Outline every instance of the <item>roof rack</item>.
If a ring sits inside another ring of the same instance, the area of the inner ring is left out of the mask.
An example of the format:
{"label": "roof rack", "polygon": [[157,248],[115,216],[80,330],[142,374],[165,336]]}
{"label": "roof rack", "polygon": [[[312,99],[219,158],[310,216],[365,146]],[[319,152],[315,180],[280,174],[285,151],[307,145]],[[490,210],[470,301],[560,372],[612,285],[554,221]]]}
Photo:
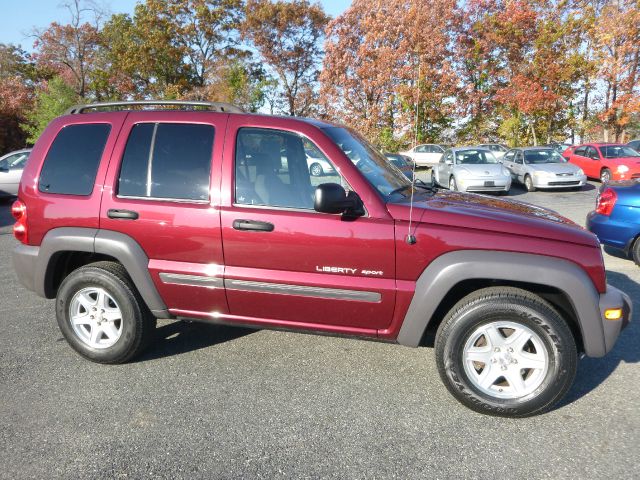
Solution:
{"label": "roof rack", "polygon": [[87,110],[95,110],[115,108],[119,107],[138,106],[165,106],[188,107],[202,107],[207,110],[211,111],[229,113],[246,113],[242,109],[232,104],[220,102],[192,101],[166,100],[143,100],[139,101],[106,102],[72,106],[64,114],[79,114],[83,113]]}

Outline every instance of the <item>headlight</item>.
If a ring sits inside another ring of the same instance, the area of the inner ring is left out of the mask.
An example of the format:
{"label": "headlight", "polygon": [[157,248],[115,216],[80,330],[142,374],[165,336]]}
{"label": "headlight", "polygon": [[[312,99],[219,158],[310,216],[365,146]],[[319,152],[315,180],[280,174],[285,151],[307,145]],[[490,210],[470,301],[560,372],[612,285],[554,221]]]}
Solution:
{"label": "headlight", "polygon": [[547,177],[555,175],[551,173],[546,171],[534,171],[534,176],[543,177]]}
{"label": "headlight", "polygon": [[576,173],[576,175],[580,176],[584,175],[584,171],[580,168],[579,168]]}
{"label": "headlight", "polygon": [[620,173],[625,173],[629,171],[629,167],[628,167],[625,165],[619,165],[617,168],[617,172]]}

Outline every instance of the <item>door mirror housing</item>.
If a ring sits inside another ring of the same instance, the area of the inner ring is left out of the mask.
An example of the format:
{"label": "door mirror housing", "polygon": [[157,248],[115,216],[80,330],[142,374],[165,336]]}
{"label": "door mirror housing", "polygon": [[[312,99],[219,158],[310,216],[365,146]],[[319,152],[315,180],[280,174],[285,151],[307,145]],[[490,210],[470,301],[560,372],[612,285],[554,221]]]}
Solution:
{"label": "door mirror housing", "polygon": [[341,185],[334,183],[325,183],[317,186],[315,190],[314,199],[314,209],[319,212],[333,214],[344,214],[350,216],[360,216],[364,214],[364,210],[362,202],[358,195],[354,192],[347,193]]}

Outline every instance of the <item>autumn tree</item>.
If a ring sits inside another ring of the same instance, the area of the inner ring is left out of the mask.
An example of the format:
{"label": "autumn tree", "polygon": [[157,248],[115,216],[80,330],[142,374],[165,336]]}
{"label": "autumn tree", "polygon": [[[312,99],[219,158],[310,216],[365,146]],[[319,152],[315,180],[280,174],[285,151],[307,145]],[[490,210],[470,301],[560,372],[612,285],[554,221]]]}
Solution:
{"label": "autumn tree", "polygon": [[67,109],[80,101],[79,97],[75,91],[65,80],[60,77],[55,77],[50,80],[42,83],[36,91],[34,105],[26,114],[25,122],[22,126],[24,131],[28,134],[28,141],[33,144],[37,140],[51,120],[63,114]]}
{"label": "autumn tree", "polygon": [[604,125],[604,141],[624,141],[624,130],[631,120],[634,113],[640,112],[640,3],[636,0],[619,0],[614,2],[610,2],[602,8],[601,14],[594,26],[594,34],[598,51],[597,56],[599,67],[599,76],[605,84],[605,94],[604,103],[600,117]]}
{"label": "autumn tree", "polygon": [[[98,12],[92,7],[87,6],[79,0],[72,0],[64,4],[70,15],[70,22],[64,25],[56,22],[51,23],[48,28],[34,32],[36,39],[34,43],[35,52],[34,57],[39,67],[49,69],[69,83],[81,99],[89,96],[91,71],[94,67],[99,43],[99,30],[98,21],[100,17]],[[86,16],[92,16],[94,24],[86,20]]]}
{"label": "autumn tree", "polygon": [[329,19],[319,4],[312,4],[305,0],[294,0],[290,1],[280,0],[248,0],[246,6],[246,18],[241,28],[243,38],[251,42],[267,65],[273,70],[279,80],[286,111],[288,115],[303,116],[312,112],[316,99],[314,88],[319,74],[319,64],[322,53],[321,41],[325,26]]}
{"label": "autumn tree", "polygon": [[26,139],[25,133],[19,125],[24,121],[26,112],[31,106],[33,94],[33,81],[35,69],[28,54],[19,48],[13,45],[0,44],[0,155],[25,145]]}
{"label": "autumn tree", "polygon": [[[327,28],[326,54],[321,79],[321,93],[329,114],[360,130],[373,142],[390,149],[413,141],[413,132],[416,127],[419,141],[437,140],[450,125],[453,112],[453,99],[457,84],[452,61],[451,32],[457,4],[452,0],[439,0],[426,3],[406,0],[380,1],[373,3],[361,0],[356,0],[346,12],[331,22]],[[418,102],[418,125],[415,124],[415,106]]]}

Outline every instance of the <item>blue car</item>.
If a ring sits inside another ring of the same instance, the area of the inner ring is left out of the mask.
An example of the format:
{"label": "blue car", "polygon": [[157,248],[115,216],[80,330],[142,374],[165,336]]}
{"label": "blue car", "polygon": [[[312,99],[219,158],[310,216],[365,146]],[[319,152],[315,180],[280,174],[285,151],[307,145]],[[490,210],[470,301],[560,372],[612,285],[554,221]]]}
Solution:
{"label": "blue car", "polygon": [[640,181],[613,182],[602,186],[596,202],[596,209],[587,215],[587,229],[596,234],[602,244],[618,249],[624,252],[627,257],[632,257],[638,266],[640,264]]}

